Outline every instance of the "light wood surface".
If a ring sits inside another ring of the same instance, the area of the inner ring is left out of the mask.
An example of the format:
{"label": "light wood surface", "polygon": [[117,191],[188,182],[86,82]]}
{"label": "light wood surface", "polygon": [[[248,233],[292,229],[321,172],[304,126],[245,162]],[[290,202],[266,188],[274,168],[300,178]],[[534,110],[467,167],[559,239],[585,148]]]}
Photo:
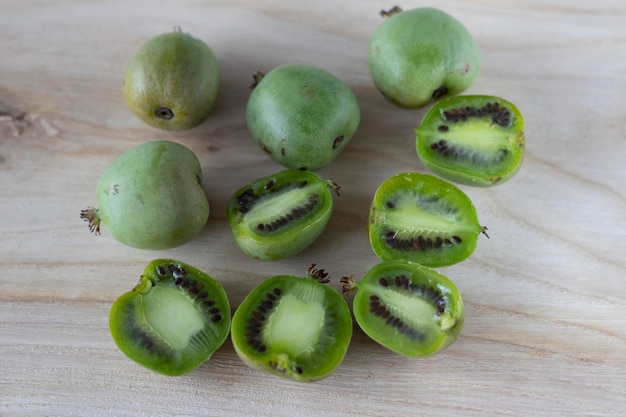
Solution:
{"label": "light wood surface", "polygon": [[[491,238],[481,238],[475,254],[462,264],[438,269],[456,282],[465,297],[467,320],[459,340],[439,355],[423,360],[407,360],[371,342],[357,327],[345,361],[332,376],[315,384],[300,384],[259,373],[242,364],[229,341],[209,361],[187,376],[174,378],[157,375],[133,363],[116,348],[108,329],[108,311],[115,298],[133,287],[147,262],[158,257],[174,257],[206,271],[224,284],[234,308],[261,279],[278,273],[302,274],[312,261],[330,272],[336,289],[341,275],[360,277],[378,261],[370,249],[366,231],[368,205],[379,183],[399,171],[424,170],[415,153],[413,132],[425,110],[400,110],[384,100],[371,83],[366,60],[368,38],[380,22],[379,11],[394,4],[376,1],[215,1],[124,2],[8,0],[0,3],[0,416],[320,416],[623,416],[626,412],[626,6],[623,1],[404,1],[402,7],[436,6],[459,18],[475,36],[482,52],[483,68],[470,93],[499,95],[518,104],[526,119],[527,152],[523,168],[512,181],[490,189],[462,187],[473,200]],[[225,216],[226,201],[237,187],[281,169],[252,142],[243,116],[253,73],[293,62],[317,65],[335,74],[352,88],[362,109],[361,126],[341,157],[319,173],[342,186],[329,227],[314,245],[299,255],[272,263],[250,260],[235,247]],[[100,174],[115,157],[139,143],[159,139],[175,140],[191,148],[201,160],[212,215],[202,235],[185,246],[167,251],[143,251],[122,246],[104,231],[95,238],[78,216],[81,209],[96,203],[95,188]],[[131,114],[122,100],[121,81],[129,58],[144,41],[177,25],[209,43],[220,61],[223,73],[218,108],[202,126],[184,133],[168,133],[149,128]]]}

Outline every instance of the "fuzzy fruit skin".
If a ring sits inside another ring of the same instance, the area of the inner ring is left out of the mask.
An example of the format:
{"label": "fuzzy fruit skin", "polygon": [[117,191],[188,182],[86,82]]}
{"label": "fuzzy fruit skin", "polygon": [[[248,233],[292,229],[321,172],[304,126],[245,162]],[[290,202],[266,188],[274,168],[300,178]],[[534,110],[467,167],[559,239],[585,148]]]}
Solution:
{"label": "fuzzy fruit skin", "polygon": [[194,153],[182,145],[168,141],[156,141],[142,144],[128,151],[119,157],[108,166],[100,178],[97,187],[98,210],[97,215],[108,231],[115,239],[129,246],[142,249],[166,249],[182,245],[196,236],[204,227],[208,219],[209,211],[209,204],[201,184],[202,176],[200,164]]}
{"label": "fuzzy fruit skin", "polygon": [[[220,85],[220,72],[218,60],[211,49],[201,40],[195,38],[188,34],[177,32],[172,32],[156,36],[143,45],[131,59],[125,74],[123,90],[125,100],[130,110],[148,125],[164,130],[178,131],[193,128],[201,123],[206,119],[216,103]],[[168,120],[157,116],[155,112],[160,106],[172,110],[174,116]]]}
{"label": "fuzzy fruit skin", "polygon": [[[368,58],[370,74],[377,88],[391,101],[399,106],[407,108],[417,108],[425,106],[435,98],[458,94],[472,85],[480,70],[480,56],[478,47],[471,34],[459,21],[442,11],[432,8],[416,8],[390,16],[376,29],[370,40]],[[447,88],[447,93],[440,95],[435,94],[442,87]]]}
{"label": "fuzzy fruit skin", "polygon": [[355,132],[360,122],[360,110],[354,94],[346,84],[325,70],[311,66],[294,64],[277,67],[265,75],[253,91],[247,103],[246,118],[248,128],[255,141],[273,160],[287,168],[296,169],[304,168],[315,171],[327,165],[339,155],[346,146]]}

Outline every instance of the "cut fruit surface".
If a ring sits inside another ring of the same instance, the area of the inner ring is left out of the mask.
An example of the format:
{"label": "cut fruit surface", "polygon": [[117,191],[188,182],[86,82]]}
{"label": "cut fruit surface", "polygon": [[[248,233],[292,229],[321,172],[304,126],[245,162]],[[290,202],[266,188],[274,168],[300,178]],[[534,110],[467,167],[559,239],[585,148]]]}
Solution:
{"label": "cut fruit surface", "polygon": [[235,241],[242,251],[249,256],[262,260],[274,260],[284,258],[300,252],[314,242],[324,230],[332,213],[333,201],[330,189],[337,188],[331,181],[325,181],[312,172],[303,170],[286,170],[260,179],[237,190],[230,199],[227,209],[227,218]]}
{"label": "cut fruit surface", "polygon": [[399,174],[389,178],[380,185],[371,203],[368,230],[371,246],[376,255],[383,260],[404,259],[428,266],[441,266],[450,265],[464,260],[474,252],[478,234],[485,233],[485,228],[479,225],[476,211],[469,197],[456,187],[450,183],[430,175],[414,172]]}
{"label": "cut fruit surface", "polygon": [[298,381],[315,381],[329,376],[340,364],[347,350],[352,334],[352,319],[346,302],[340,294],[311,277],[303,278],[285,275],[268,278],[251,291],[234,314],[231,333],[233,344],[238,355],[244,362],[253,368]]}
{"label": "cut fruit surface", "polygon": [[513,177],[520,170],[525,150],[524,123],[522,115],[518,108],[510,102],[501,98],[492,96],[456,96],[440,101],[427,112],[416,131],[416,147],[418,155],[426,167],[442,177],[455,182],[469,185],[486,187],[503,183]]}
{"label": "cut fruit surface", "polygon": [[146,268],[137,286],[117,299],[111,308],[109,321],[112,337],[121,351],[134,361],[156,372],[168,375],[180,375],[188,373],[207,360],[223,343],[228,336],[231,315],[229,301],[221,284],[203,272],[179,261],[168,259],[158,259],[151,262]]}
{"label": "cut fruit surface", "polygon": [[383,346],[399,354],[410,357],[424,357],[432,355],[444,349],[457,339],[464,321],[464,307],[460,292],[453,282],[443,275],[431,269],[418,264],[402,260],[384,261],[371,268],[360,282],[355,282],[350,278],[343,278],[345,292],[357,289],[353,304],[354,315],[358,324],[367,335]]}

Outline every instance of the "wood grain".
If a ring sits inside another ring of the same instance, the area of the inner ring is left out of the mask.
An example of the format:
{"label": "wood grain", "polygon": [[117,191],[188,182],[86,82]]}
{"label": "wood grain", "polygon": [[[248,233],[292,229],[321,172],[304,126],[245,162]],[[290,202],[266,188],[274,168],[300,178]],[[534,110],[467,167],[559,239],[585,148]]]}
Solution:
{"label": "wood grain", "polygon": [[[384,350],[356,329],[348,354],[334,375],[315,384],[299,384],[263,375],[243,365],[228,342],[205,364],[187,376],[171,378],[154,374],[129,361],[112,342],[107,323],[111,302],[134,285],[148,261],[165,255],[192,264],[223,282],[234,308],[262,278],[281,273],[301,274],[312,261],[331,273],[335,288],[341,275],[361,276],[378,261],[368,245],[366,226],[368,205],[379,183],[397,171],[424,170],[415,153],[413,132],[424,112],[396,109],[377,92],[369,77],[366,54],[368,38],[380,22],[378,11],[393,5],[372,1],[235,1],[125,2],[8,0],[0,4],[0,414],[4,416],[207,416],[417,416],[623,416],[626,409],[626,192],[626,7],[624,1],[440,1],[436,5],[461,20],[476,37],[484,62],[480,76],[468,93],[500,95],[518,104],[526,119],[527,155],[521,172],[510,182],[491,189],[463,188],[476,204],[481,222],[489,227],[491,239],[481,239],[474,255],[462,264],[440,269],[458,284],[466,301],[467,320],[459,341],[438,356],[422,360],[407,360]],[[280,169],[257,148],[246,129],[244,111],[253,72],[292,62],[314,64],[335,73],[353,89],[361,107],[362,123],[343,155],[319,174],[332,178],[343,188],[328,228],[314,246],[291,258],[267,264],[246,258],[234,245],[224,214],[227,200],[237,187]],[[101,172],[117,155],[144,141],[170,139],[190,147],[201,159],[212,216],[200,237],[178,249],[150,252],[124,247],[107,235],[92,237],[78,215],[82,208],[95,204],[95,186]],[[121,94],[121,80],[130,56],[146,40],[177,25],[206,41],[218,56],[224,75],[217,109],[202,126],[184,133],[161,132],[144,125],[127,110]],[[405,1],[404,9],[426,5],[416,1]]]}

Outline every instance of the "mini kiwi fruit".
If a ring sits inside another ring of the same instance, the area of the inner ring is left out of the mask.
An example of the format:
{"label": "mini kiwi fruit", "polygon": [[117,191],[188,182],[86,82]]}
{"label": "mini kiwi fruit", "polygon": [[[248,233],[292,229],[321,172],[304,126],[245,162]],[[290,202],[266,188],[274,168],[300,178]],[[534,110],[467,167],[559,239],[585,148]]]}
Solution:
{"label": "mini kiwi fruit", "polygon": [[481,232],[486,235],[486,228],[479,224],[475,207],[469,197],[457,187],[449,182],[431,175],[418,172],[408,172],[395,175],[385,180],[377,190],[370,207],[368,229],[370,243],[375,254],[383,260],[404,259],[432,267],[452,265],[466,259],[475,251],[478,236]]}
{"label": "mini kiwi fruit", "polygon": [[521,112],[514,104],[500,97],[480,95],[448,97],[435,104],[424,116],[419,126],[415,129],[417,154],[426,167],[440,176],[451,181],[467,185],[487,187],[503,183],[513,177],[521,167],[525,149],[524,122]]}
{"label": "mini kiwi fruit", "polygon": [[112,237],[120,242],[129,246],[142,249],[166,249],[182,245],[195,237],[205,227],[209,213],[209,204],[202,185],[202,174],[200,164],[195,154],[185,146],[171,141],[154,141],[141,144],[127,151],[114,160],[103,172],[97,184],[97,208],[91,207],[81,211],[81,218],[89,223],[90,230],[98,235],[103,223]]}
{"label": "mini kiwi fruit", "polygon": [[231,312],[228,297],[221,284],[205,273],[189,265],[173,259],[155,259],[147,265],[139,282],[133,290],[122,295],[111,306],[109,322],[111,334],[119,349],[132,360],[151,370],[165,375],[176,376],[188,373],[210,358],[215,351],[225,342],[229,332],[231,320]]}
{"label": "mini kiwi fruit", "polygon": [[324,284],[329,282],[328,274],[323,270],[317,269],[313,263],[309,268],[305,277],[286,275],[273,276],[264,280],[248,294],[232,316],[231,337],[237,355],[249,366],[267,373],[301,382],[317,381],[331,375],[341,363],[348,348],[352,335],[352,319],[347,303],[340,293]]}
{"label": "mini kiwi fruit", "polygon": [[444,275],[430,268],[409,261],[399,260],[384,261],[372,267],[358,283],[350,277],[343,277],[344,292],[357,291],[353,301],[353,310],[355,319],[362,330],[375,341],[390,350],[406,357],[426,357],[436,354],[447,347],[456,340],[463,326],[464,318],[464,305],[460,292],[454,283]]}
{"label": "mini kiwi fruit", "polygon": [[214,53],[204,41],[182,32],[178,27],[175,31],[155,36],[142,45],[129,62],[124,78],[123,91],[125,101],[130,110],[143,121],[149,125],[164,130],[177,131],[190,129],[202,123],[208,116],[216,103],[220,85],[220,70],[218,61]]}
{"label": "mini kiwi fruit", "polygon": [[304,168],[315,171],[325,167],[341,153],[355,133],[360,121],[360,110],[356,99],[350,88],[341,80],[327,71],[310,65],[291,64],[275,68],[265,75],[257,74],[256,83],[247,103],[246,110],[246,122],[251,135],[258,145],[271,159],[289,169],[297,169]]}
{"label": "mini kiwi fruit", "polygon": [[420,108],[443,97],[458,94],[472,85],[480,70],[480,56],[478,47],[473,37],[462,23],[450,15],[439,9],[424,7],[404,11],[396,7],[389,13],[380,13],[386,17],[372,35],[369,43],[368,56],[369,70],[374,84],[385,97],[397,105],[406,108]]}
{"label": "mini kiwi fruit", "polygon": [[234,240],[243,252],[251,257],[265,261],[281,259],[295,254],[303,250],[315,241],[324,230],[331,216],[333,205],[331,190],[338,192],[339,187],[331,181],[322,179],[313,172],[305,170],[283,170],[272,175],[264,177],[242,187],[233,194],[227,205],[227,220],[232,230]]}

